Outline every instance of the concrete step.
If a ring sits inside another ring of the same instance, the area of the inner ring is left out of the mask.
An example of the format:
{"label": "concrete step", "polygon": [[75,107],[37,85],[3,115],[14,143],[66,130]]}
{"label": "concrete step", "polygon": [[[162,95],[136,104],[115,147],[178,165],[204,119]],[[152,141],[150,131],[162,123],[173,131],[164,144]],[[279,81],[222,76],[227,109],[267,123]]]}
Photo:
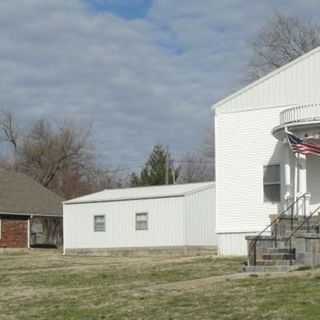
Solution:
{"label": "concrete step", "polygon": [[282,247],[278,248],[280,247],[274,248],[276,247],[268,248],[262,248],[257,247],[257,251],[262,252],[260,253],[269,254],[278,253],[287,254],[292,253],[295,251],[291,249],[291,252],[289,247],[285,247],[285,248]]}
{"label": "concrete step", "polygon": [[244,266],[243,271],[250,273],[270,272],[287,272],[296,270],[304,266],[300,265],[296,264],[297,265],[282,265],[262,266]]}
{"label": "concrete step", "polygon": [[256,263],[257,266],[266,266],[283,265],[291,265],[295,264],[295,260],[293,258],[290,262],[290,260],[275,260],[263,259],[261,260],[257,260]]}
{"label": "concrete step", "polygon": [[273,261],[278,260],[288,260],[296,258],[294,254],[286,253],[273,253],[271,254],[263,254],[262,256],[262,260],[269,260]]}

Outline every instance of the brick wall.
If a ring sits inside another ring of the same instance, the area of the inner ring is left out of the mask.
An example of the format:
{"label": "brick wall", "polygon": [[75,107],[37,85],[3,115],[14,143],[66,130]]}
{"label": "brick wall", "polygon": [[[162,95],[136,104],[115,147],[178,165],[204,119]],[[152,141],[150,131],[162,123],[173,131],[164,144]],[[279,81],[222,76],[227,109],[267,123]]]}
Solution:
{"label": "brick wall", "polygon": [[27,234],[28,230],[28,217],[11,217],[7,216],[5,217],[0,217],[1,221],[1,231],[0,248],[26,248],[28,244],[27,242],[28,240]]}

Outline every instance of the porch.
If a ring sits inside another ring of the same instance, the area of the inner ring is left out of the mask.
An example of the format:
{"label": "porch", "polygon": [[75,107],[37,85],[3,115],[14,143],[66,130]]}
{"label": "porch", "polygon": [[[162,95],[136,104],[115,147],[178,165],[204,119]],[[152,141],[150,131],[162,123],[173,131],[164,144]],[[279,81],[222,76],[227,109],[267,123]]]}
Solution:
{"label": "porch", "polygon": [[319,155],[309,154],[294,153],[289,145],[286,131],[292,133],[304,142],[312,144],[320,144],[320,104],[307,105],[297,106],[286,109],[280,113],[280,124],[271,130],[273,135],[283,147],[281,190],[280,209],[284,209],[294,202],[300,197],[304,195],[297,203],[294,207],[294,214],[299,215],[308,215],[312,209],[317,208],[320,204],[320,159]]}
{"label": "porch", "polygon": [[[281,168],[282,175],[280,179],[280,165],[279,169],[279,190],[280,200],[279,213],[275,215],[270,215],[270,224],[263,229],[259,234],[246,237],[248,244],[248,271],[287,270],[301,266],[315,266],[320,264],[320,159],[313,147],[320,144],[320,105],[306,105],[289,108],[280,113],[280,124],[272,129],[273,136],[277,139],[283,153]],[[271,176],[271,190],[275,187],[277,172],[270,166],[271,173],[264,171],[264,182],[270,182]],[[298,145],[304,147],[298,152],[293,152],[291,143],[287,142],[289,133],[295,137]],[[268,193],[270,197],[275,196],[275,191]],[[305,144],[310,144],[313,148],[307,149]],[[268,189],[265,185],[265,196]]]}

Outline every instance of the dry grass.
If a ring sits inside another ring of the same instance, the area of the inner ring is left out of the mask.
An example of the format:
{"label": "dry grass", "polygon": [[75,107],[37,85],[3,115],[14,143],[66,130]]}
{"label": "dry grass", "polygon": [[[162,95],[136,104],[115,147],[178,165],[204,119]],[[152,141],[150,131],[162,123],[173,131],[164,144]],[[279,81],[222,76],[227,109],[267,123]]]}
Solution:
{"label": "dry grass", "polygon": [[255,319],[291,319],[320,319],[320,271],[307,271],[284,274],[277,274],[254,277],[240,273],[242,258],[188,257],[110,258],[106,257],[64,257],[54,252],[33,252],[29,254],[15,255],[0,255],[0,319],[53,319],[57,320],[80,319],[86,320],[103,319],[178,319]]}

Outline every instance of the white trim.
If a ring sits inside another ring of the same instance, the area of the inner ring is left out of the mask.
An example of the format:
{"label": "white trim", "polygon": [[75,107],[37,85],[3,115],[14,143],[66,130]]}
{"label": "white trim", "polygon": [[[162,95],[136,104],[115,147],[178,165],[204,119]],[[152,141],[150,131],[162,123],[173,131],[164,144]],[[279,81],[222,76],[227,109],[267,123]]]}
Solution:
{"label": "white trim", "polygon": [[233,114],[246,112],[251,111],[257,111],[269,109],[280,109],[294,107],[299,105],[297,104],[284,104],[286,105],[282,105],[260,106],[243,109],[230,111],[220,111],[214,115],[218,116],[221,114]]}
{"label": "white trim", "polygon": [[302,61],[319,52],[320,51],[320,47],[318,47],[301,56],[289,63],[275,70],[261,78],[248,85],[232,94],[214,104],[211,108],[214,109],[221,108],[226,103],[241,95],[251,89],[257,86],[275,76]]}
{"label": "white trim", "polygon": [[64,202],[64,205],[84,204],[100,203],[115,202],[123,201],[142,200],[156,199],[171,198],[177,198],[186,196],[184,195],[173,195],[171,196],[166,196],[148,197],[138,197],[126,198],[122,198],[106,200],[98,200],[76,201],[76,200],[73,202]]}
{"label": "white trim", "polygon": [[[82,197],[72,200],[64,201],[63,204],[64,205],[85,204],[98,203],[117,202],[121,201],[144,200],[154,199],[173,198],[184,197],[193,194],[210,189],[215,188],[215,182],[211,181],[207,182],[201,183],[198,184],[207,184],[204,186],[200,186],[196,188],[196,187],[192,190],[174,194],[163,194],[159,196],[154,195],[150,196],[123,197],[117,197],[110,199],[88,200],[81,200]],[[172,185],[164,185],[162,186],[149,186],[152,187],[169,187]],[[171,186],[175,186],[177,185],[173,185]],[[141,188],[145,188],[147,187],[143,187]],[[140,188],[142,187],[137,187]],[[134,189],[136,188],[131,188]],[[83,196],[86,197],[88,196]]]}
{"label": "white trim", "polygon": [[240,234],[253,233],[257,233],[262,231],[260,230],[256,230],[252,231],[228,231],[222,232],[224,231],[216,232],[216,235],[233,234]]}

